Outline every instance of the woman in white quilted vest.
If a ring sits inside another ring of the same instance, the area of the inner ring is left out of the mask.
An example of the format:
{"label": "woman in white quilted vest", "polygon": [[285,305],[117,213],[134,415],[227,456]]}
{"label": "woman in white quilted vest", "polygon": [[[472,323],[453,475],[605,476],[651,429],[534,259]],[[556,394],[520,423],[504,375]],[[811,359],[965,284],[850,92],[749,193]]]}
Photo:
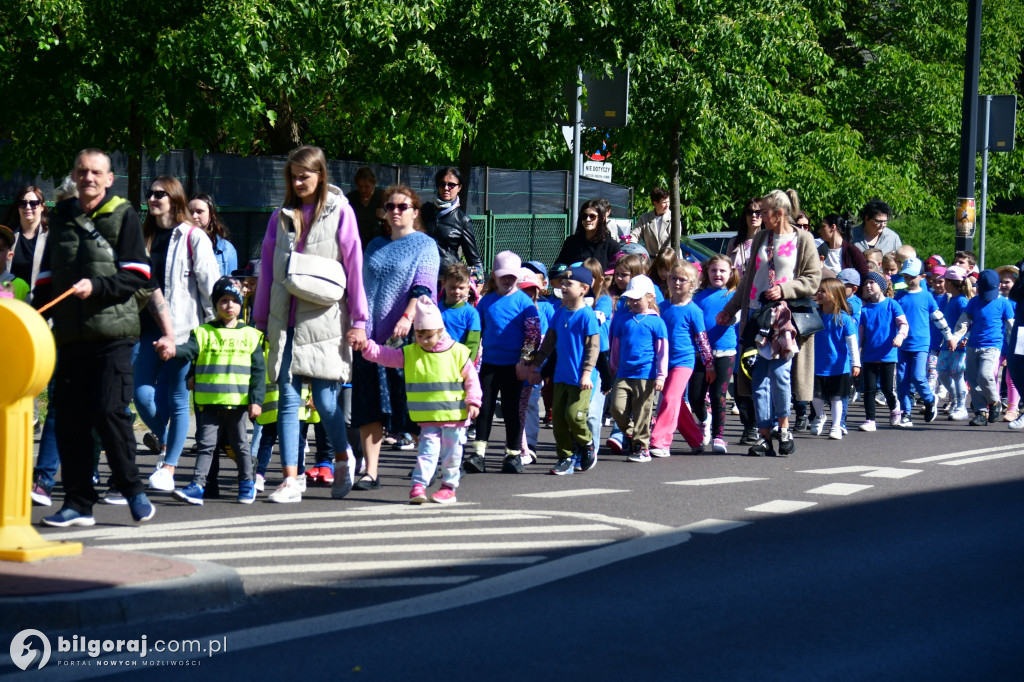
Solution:
{"label": "woman in white quilted vest", "polygon": [[[187,209],[187,198],[181,183],[173,176],[159,176],[152,181],[147,197],[147,216],[141,227],[151,262],[151,282],[155,289],[146,309],[140,312],[139,349],[134,368],[134,402],[140,417],[150,430],[143,441],[151,450],[160,454],[156,469],[149,478],[149,488],[169,493],[175,489],[174,473],[187,438],[189,426],[189,392],[185,382],[191,364],[178,357],[165,361],[159,359],[160,348],[186,343],[192,329],[213,318],[212,289],[220,274],[211,242],[203,230],[193,225]],[[113,488],[102,497],[106,503],[120,503],[120,495]]]}
{"label": "woman in white quilted vest", "polygon": [[362,347],[366,338],[367,303],[362,281],[362,252],[357,222],[352,208],[340,189],[328,183],[326,159],[321,149],[305,145],[292,151],[284,169],[285,197],[282,207],[272,214],[262,246],[261,276],[258,282],[253,313],[255,326],[265,332],[269,349],[267,365],[268,379],[279,385],[278,430],[284,480],[268,499],[277,503],[300,502],[305,483],[298,475],[300,390],[304,381],[311,382],[313,399],[335,454],[335,473],[331,496],[338,500],[350,492],[355,474],[354,462],[349,462],[345,420],[338,399],[342,384],[350,380],[352,346]]}

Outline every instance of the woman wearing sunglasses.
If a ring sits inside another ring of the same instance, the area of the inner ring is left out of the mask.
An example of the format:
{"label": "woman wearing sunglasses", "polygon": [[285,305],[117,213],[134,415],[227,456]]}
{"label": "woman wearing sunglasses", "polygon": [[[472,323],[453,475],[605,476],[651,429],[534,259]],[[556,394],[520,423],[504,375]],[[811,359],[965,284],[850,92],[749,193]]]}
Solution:
{"label": "woman wearing sunglasses", "polygon": [[748,260],[750,259],[752,242],[754,237],[763,225],[760,197],[753,197],[746,202],[743,215],[744,220],[741,224],[737,234],[728,244],[726,253],[731,260],[740,277],[744,274]]}
{"label": "woman wearing sunglasses", "polygon": [[[10,267],[11,274],[27,282],[33,290],[38,276],[47,234],[47,209],[42,191],[31,185],[19,190],[3,224],[13,227],[15,240],[12,250],[12,259]],[[0,263],[0,273],[4,269]]]}
{"label": "woman wearing sunglasses", "polygon": [[[410,187],[400,185],[387,188],[384,193],[385,220],[390,231],[389,237],[377,237],[368,244],[364,256],[363,278],[369,312],[365,335],[380,345],[400,347],[409,342],[417,299],[424,294],[435,300],[439,268],[438,249],[431,238],[418,229],[421,212],[420,199]],[[352,402],[351,425],[359,428],[366,471],[354,487],[358,490],[380,489],[378,460],[385,429],[392,433],[419,433],[419,427],[409,419],[403,375],[398,370],[371,363],[356,352],[353,359],[353,395],[359,398]]]}
{"label": "woman wearing sunglasses", "polygon": [[621,249],[618,240],[612,236],[607,225],[607,217],[600,200],[591,200],[584,203],[581,208],[575,232],[565,240],[555,263],[571,264],[585,261],[589,257],[599,261],[603,270],[607,270],[614,261],[614,256]]}
{"label": "woman wearing sunglasses", "polygon": [[345,416],[338,405],[342,384],[351,378],[352,348],[361,349],[366,339],[367,307],[363,284],[363,259],[357,222],[353,209],[339,188],[329,183],[326,160],[322,149],[304,145],[292,151],[284,168],[285,198],[282,207],[271,215],[261,250],[261,276],[258,281],[253,314],[256,327],[265,331],[268,346],[267,379],[279,387],[277,425],[284,480],[268,498],[275,503],[300,502],[305,488],[305,478],[298,475],[300,395],[305,382],[311,385],[312,397],[334,454],[334,462],[317,462],[317,481],[332,484],[332,498],[342,498],[351,490],[355,464],[349,461]]}
{"label": "woman wearing sunglasses", "polygon": [[[140,312],[139,350],[134,369],[134,401],[140,417],[151,431],[144,436],[144,443],[151,451],[161,454],[156,469],[149,478],[149,487],[154,490],[168,492],[174,490],[174,473],[188,434],[189,420],[189,398],[186,380],[190,363],[176,357],[166,361],[160,359],[161,351],[187,342],[191,331],[214,316],[211,294],[220,273],[210,241],[203,230],[192,224],[187,207],[187,198],[181,183],[172,176],[160,176],[154,179],[147,194],[147,213],[142,229],[151,263],[151,281],[154,291],[146,310]],[[108,502],[117,497],[112,489],[103,498]]]}
{"label": "woman wearing sunglasses", "polygon": [[461,261],[459,253],[460,248],[472,275],[477,282],[482,281],[483,265],[476,243],[474,227],[467,214],[461,209],[460,194],[463,184],[461,172],[455,167],[446,167],[435,173],[435,185],[437,192],[433,202],[423,206],[420,216],[424,231],[436,240],[441,264],[440,271],[443,272],[447,266]]}

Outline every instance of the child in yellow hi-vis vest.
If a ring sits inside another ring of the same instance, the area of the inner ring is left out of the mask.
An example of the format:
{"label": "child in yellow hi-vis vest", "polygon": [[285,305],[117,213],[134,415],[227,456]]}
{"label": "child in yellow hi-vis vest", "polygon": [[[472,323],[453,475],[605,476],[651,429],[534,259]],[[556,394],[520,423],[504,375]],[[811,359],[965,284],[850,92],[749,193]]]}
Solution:
{"label": "child in yellow hi-vis vest", "polygon": [[178,356],[193,362],[195,367],[195,395],[197,430],[199,444],[193,480],[186,488],[173,491],[175,496],[191,504],[202,505],[204,488],[221,430],[225,432],[227,443],[235,452],[239,475],[238,501],[249,505],[256,499],[246,418],[254,420],[260,415],[265,392],[265,368],[262,332],[239,322],[243,294],[240,283],[232,277],[222,277],[215,283],[211,298],[215,305],[217,320],[200,326],[193,330],[188,341],[162,354],[164,360]]}
{"label": "child in yellow hi-vis vest", "polygon": [[415,342],[398,349],[381,346],[369,339],[362,353],[365,360],[394,368],[404,368],[407,405],[411,419],[421,425],[417,463],[413,472],[410,504],[421,504],[427,501],[426,488],[432,480],[440,458],[442,465],[443,486],[429,498],[439,504],[455,503],[462,457],[462,442],[466,426],[478,414],[482,395],[479,379],[469,349],[447,335],[440,310],[426,295],[417,301],[414,319]]}

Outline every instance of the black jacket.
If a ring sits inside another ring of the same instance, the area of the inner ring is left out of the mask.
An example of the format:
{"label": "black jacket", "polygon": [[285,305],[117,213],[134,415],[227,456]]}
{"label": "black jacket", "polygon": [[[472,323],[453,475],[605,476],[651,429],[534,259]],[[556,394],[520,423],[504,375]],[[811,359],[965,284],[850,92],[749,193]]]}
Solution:
{"label": "black jacket", "polygon": [[616,239],[610,238],[604,241],[591,241],[578,234],[573,234],[566,239],[555,262],[569,265],[576,262],[581,262],[589,258],[594,258],[600,262],[603,269],[607,271],[614,259],[615,254],[620,250],[620,244]]}
{"label": "black jacket", "polygon": [[446,266],[460,261],[459,250],[461,248],[467,264],[470,268],[476,267],[483,271],[483,264],[476,245],[474,228],[470,219],[464,211],[457,209],[443,216],[439,216],[437,206],[430,202],[421,207],[420,215],[426,233],[437,242],[440,258],[440,273],[442,277]]}

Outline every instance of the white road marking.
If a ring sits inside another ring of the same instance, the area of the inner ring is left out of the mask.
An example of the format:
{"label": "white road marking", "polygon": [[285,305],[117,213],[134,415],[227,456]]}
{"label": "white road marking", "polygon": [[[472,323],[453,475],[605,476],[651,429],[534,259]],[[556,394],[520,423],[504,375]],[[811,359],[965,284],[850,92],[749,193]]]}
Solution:
{"label": "white road marking", "polygon": [[775,500],[746,509],[746,511],[783,514],[796,511],[818,505],[816,502],[784,500]]}
{"label": "white road marking", "polygon": [[[489,536],[504,535],[528,535],[616,530],[616,527],[603,524],[563,525],[543,526],[442,529],[368,532],[340,536],[341,541],[357,541],[413,538]],[[103,545],[96,548],[139,550],[141,546],[147,549],[158,549],[151,544],[147,547],[145,543],[127,543],[118,545]],[[160,543],[160,549],[197,546],[196,542],[189,540],[180,540],[171,542]],[[290,536],[284,540],[291,542],[303,540],[322,543],[324,536]],[[261,530],[268,532],[277,531],[283,528],[289,530],[302,530],[287,526]],[[265,540],[261,538],[252,538],[247,541],[252,545],[258,545]],[[209,544],[220,545],[229,544],[218,539]]]}
{"label": "white road marking", "polygon": [[947,461],[940,463],[949,466],[956,466],[997,459],[1020,456],[1024,454],[1024,450],[1016,450],[1018,451],[972,457],[965,459],[961,459],[953,461]]}
{"label": "white road marking", "polygon": [[733,521],[713,519],[706,519],[682,527],[681,529],[691,533],[716,534],[751,524],[751,522],[741,521]]}
{"label": "white road marking", "polygon": [[[363,589],[428,586],[437,585],[455,585],[476,579],[480,576],[474,575],[460,576],[412,577],[350,579],[344,580],[333,580],[326,586],[330,589]],[[310,586],[325,587],[324,582],[313,579],[304,582]]]}
{"label": "white road marking", "polygon": [[673,485],[702,486],[726,484],[769,480],[768,478],[752,477],[729,476],[724,477],[665,482],[666,484]]}
{"label": "white road marking", "polygon": [[[298,549],[293,547],[276,550],[255,550],[183,554],[178,556],[185,559],[199,561],[223,561],[270,558],[314,556],[342,556],[362,554],[388,554],[442,552],[488,552],[522,550],[556,550],[607,544],[616,540],[609,538],[601,540],[525,541],[516,541],[489,543],[459,543],[355,546],[349,547],[329,547],[321,546]],[[343,567],[349,563],[338,562],[338,566]]]}
{"label": "white road marking", "polygon": [[923,463],[927,463],[976,455],[1019,448],[1021,444],[1014,444],[966,451],[958,453],[954,453],[930,456],[908,460],[904,460],[904,463],[912,463],[916,464]]}
{"label": "white road marking", "polygon": [[904,478],[921,472],[923,470],[915,469],[905,469],[890,467],[870,466],[861,465],[857,466],[852,466],[800,471],[797,473],[807,473],[829,475],[837,475],[858,473],[865,477],[870,477],[896,479]]}
{"label": "white road marking", "polygon": [[537,493],[521,494],[515,495],[520,497],[541,498],[555,498],[596,495],[602,494],[621,493],[630,492],[629,490],[613,489],[587,488],[582,489],[574,489],[559,491]]}
{"label": "white road marking", "polygon": [[862,474],[862,477],[884,478],[891,479],[901,479],[921,472],[924,470],[914,469],[906,469],[886,467],[880,467],[874,471]]}
{"label": "white road marking", "polygon": [[807,493],[812,494],[834,495],[845,496],[853,494],[874,487],[871,485],[864,485],[841,483],[832,483],[806,491]]}
{"label": "white road marking", "polygon": [[[230,644],[232,653],[271,646],[294,640],[302,640],[407,618],[423,616],[509,596],[534,587],[571,577],[612,564],[676,546],[688,541],[692,535],[684,531],[657,524],[616,519],[622,526],[656,529],[640,537],[575,554],[449,589],[383,604],[280,623],[272,623],[215,635],[217,639],[226,637]],[[41,671],[47,679],[71,681],[94,677],[114,675],[133,669],[129,666],[74,666],[70,665]],[[206,652],[158,654],[152,651],[149,660],[196,660],[209,656]],[[104,659],[110,661],[138,661],[138,654],[114,654]],[[559,515],[581,518],[613,520],[598,514],[559,513]],[[22,678],[6,674],[0,680],[16,680]],[[71,655],[69,659],[85,659],[87,655]]]}
{"label": "white road marking", "polygon": [[[443,523],[486,520],[504,518],[508,520],[539,519],[550,518],[543,512],[515,512],[474,510],[472,515],[462,514],[457,505],[395,505],[391,507],[382,507],[374,512],[353,510],[255,515],[186,522],[164,523],[142,527],[132,526],[117,526],[85,530],[43,533],[45,538],[51,540],[76,540],[95,537],[137,537],[163,534],[186,535],[180,531],[206,530],[216,526],[226,532],[237,532],[243,527],[281,522],[307,520],[321,522],[332,519],[342,519],[351,524],[359,524],[358,519],[369,519],[361,524],[365,526],[396,525],[407,523]],[[383,520],[374,518],[382,516],[407,516],[419,517],[416,521],[399,519]],[[430,522],[430,518],[443,519]]]}
{"label": "white road marking", "polygon": [[395,560],[348,562],[262,566],[248,566],[235,568],[236,572],[243,577],[248,576],[331,572],[335,573],[365,571],[412,570],[446,568],[456,568],[466,566],[494,566],[531,564],[545,560],[545,556],[521,556],[478,558],[462,558]]}

